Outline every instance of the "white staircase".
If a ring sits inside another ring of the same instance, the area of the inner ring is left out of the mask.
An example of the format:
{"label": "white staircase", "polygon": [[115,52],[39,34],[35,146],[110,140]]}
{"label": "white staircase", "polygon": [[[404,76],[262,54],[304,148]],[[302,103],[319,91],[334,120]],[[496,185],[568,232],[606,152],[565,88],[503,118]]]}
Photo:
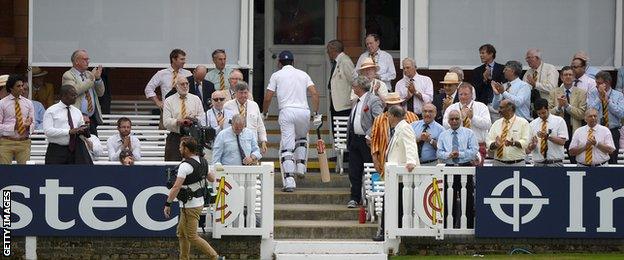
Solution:
{"label": "white staircase", "polygon": [[275,240],[275,247],[274,252],[276,260],[295,260],[304,259],[309,260],[313,259],[326,260],[385,260],[389,258],[384,251],[384,242],[373,242],[369,240]]}

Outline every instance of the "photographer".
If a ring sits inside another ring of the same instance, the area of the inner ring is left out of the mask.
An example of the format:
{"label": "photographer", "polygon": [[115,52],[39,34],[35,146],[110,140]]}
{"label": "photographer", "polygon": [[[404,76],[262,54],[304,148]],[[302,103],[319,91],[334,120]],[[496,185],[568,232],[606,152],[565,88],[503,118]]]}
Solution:
{"label": "photographer", "polygon": [[81,111],[72,105],[76,102],[77,94],[76,89],[70,85],[63,85],[60,91],[61,101],[53,105],[46,110],[43,121],[43,128],[46,136],[49,143],[47,147],[45,158],[45,164],[93,164],[86,146],[83,141],[79,136],[90,137],[89,126],[85,124]]}
{"label": "photographer", "polygon": [[[171,209],[171,205],[176,196],[180,201],[180,215],[176,233],[179,239],[180,250],[179,259],[189,259],[190,248],[191,244],[198,248],[212,259],[219,259],[215,250],[201,237],[197,233],[197,229],[201,212],[204,204],[204,195],[194,196],[194,193],[202,193],[196,191],[202,189],[202,183],[205,182],[204,178],[210,182],[214,182],[215,176],[208,172],[208,164],[206,160],[198,156],[199,148],[198,144],[194,138],[186,136],[182,138],[178,149],[185,160],[179,165],[175,182],[169,193],[163,210],[166,218],[170,218]],[[189,199],[184,202],[184,193],[191,194]],[[195,191],[191,187],[196,187]]]}
{"label": "photographer", "polygon": [[189,93],[189,83],[185,77],[178,77],[175,83],[176,93],[166,98],[163,105],[163,122],[166,129],[170,131],[166,139],[165,150],[165,161],[180,161],[182,157],[178,148],[183,131],[182,130],[191,126],[195,122],[202,122],[205,115],[201,101],[197,96]]}

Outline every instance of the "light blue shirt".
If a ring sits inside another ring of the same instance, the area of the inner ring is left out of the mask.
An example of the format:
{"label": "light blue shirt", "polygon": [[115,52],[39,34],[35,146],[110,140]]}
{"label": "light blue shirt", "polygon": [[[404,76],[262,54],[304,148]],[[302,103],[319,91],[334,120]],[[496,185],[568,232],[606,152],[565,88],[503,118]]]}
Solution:
{"label": "light blue shirt", "polygon": [[[527,83],[523,81],[519,78],[517,78],[514,80],[502,85],[505,87],[506,91],[501,94],[494,94],[494,97],[492,103],[493,108],[499,110],[500,102],[504,99],[509,100],[515,104],[516,108],[516,115],[522,117],[530,122],[532,120],[530,112],[530,104],[531,86]],[[510,87],[507,86],[510,82]]]}
{"label": "light blue shirt", "polygon": [[[221,90],[220,85],[220,77],[219,73],[220,71],[215,68],[211,70],[206,74],[205,79],[213,83],[214,85],[215,90]],[[229,81],[228,81],[230,73],[234,70],[231,68],[227,68],[227,67],[223,69],[224,85],[224,90],[228,90],[230,87]]]}
{"label": "light blue shirt", "polygon": [[[470,162],[476,158],[479,147],[474,133],[471,129],[465,128],[460,126],[457,130],[457,136],[459,143],[458,149],[459,153],[458,164]],[[451,129],[447,129],[439,135],[437,146],[438,146],[437,154],[438,158],[448,164],[454,164],[453,159],[448,159],[449,155],[453,150],[452,139],[453,141],[453,133],[455,130]]]}
{"label": "light blue shirt", "polygon": [[[215,108],[212,108],[206,111],[206,117],[202,120],[200,121],[207,121],[202,123],[204,124],[202,125],[208,126],[214,129],[215,129],[215,135],[218,135],[220,131],[230,126],[230,121],[233,116],[234,116],[234,112],[230,110],[227,110],[223,109],[219,111]],[[224,122],[222,126],[219,126],[218,122],[217,121],[217,117],[219,112],[223,112],[224,118]]]}
{"label": "light blue shirt", "polygon": [[42,127],[43,119],[45,113],[45,109],[43,105],[38,101],[32,100],[33,106],[35,111],[34,116],[35,116],[34,120],[35,126],[35,130],[40,130],[44,127]]}
{"label": "light blue shirt", "polygon": [[[608,102],[608,109],[609,125],[606,127],[610,128],[608,129],[617,128],[621,126],[620,120],[624,117],[624,94],[621,92],[612,89],[607,92]],[[598,118],[600,123],[602,124],[602,103],[600,99],[599,94],[597,89],[592,89],[594,90],[589,91],[587,97],[587,108],[595,108],[598,112]]]}
{"label": "light blue shirt", "polygon": [[[237,139],[232,127],[228,127],[220,132],[215,139],[212,152],[213,152],[212,164],[219,163],[226,165],[242,165],[242,160],[237,142]],[[249,157],[252,153],[259,160],[261,156],[255,132],[247,128],[244,128],[240,135],[240,142],[244,155]]]}
{"label": "light blue shirt", "polygon": [[[428,142],[424,142],[421,150],[419,156],[421,162],[429,161],[437,159],[436,153],[436,149]],[[426,132],[430,134],[432,139],[437,140],[440,134],[444,131],[444,127],[438,123],[433,120],[429,125],[429,127]],[[426,124],[424,120],[420,120],[415,122],[411,125],[417,139],[422,133],[424,129]]]}

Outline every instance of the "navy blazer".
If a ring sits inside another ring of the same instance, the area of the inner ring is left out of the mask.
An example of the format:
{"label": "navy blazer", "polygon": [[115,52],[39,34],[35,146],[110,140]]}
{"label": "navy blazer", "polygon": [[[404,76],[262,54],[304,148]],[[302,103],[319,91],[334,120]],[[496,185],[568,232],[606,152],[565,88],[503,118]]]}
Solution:
{"label": "navy blazer", "polygon": [[[483,79],[483,74],[487,65],[483,64],[478,67],[473,70],[472,79],[472,83],[475,88],[476,100],[483,103],[487,105],[492,103],[493,95],[493,91],[491,87],[491,80],[485,81]],[[504,65],[495,62],[492,73],[492,79],[497,82],[502,83],[508,82],[505,78],[503,73]]]}
{"label": "navy blazer", "polygon": [[[436,106],[437,110],[436,116],[434,120],[441,124],[443,124],[443,116],[445,111],[441,110],[443,109],[443,100],[446,96],[446,94],[442,94],[438,93],[434,98],[432,103]],[[454,98],[453,103],[455,103],[459,102],[459,96],[457,90]]]}
{"label": "navy blazer", "polygon": [[[203,81],[202,79],[202,85],[203,85],[201,98],[204,111],[206,111],[211,108],[211,96],[214,91],[215,91],[214,84],[211,82],[204,79]],[[189,92],[195,95],[199,96],[198,93],[198,88],[195,83],[193,76],[191,76],[186,78],[189,82]]]}

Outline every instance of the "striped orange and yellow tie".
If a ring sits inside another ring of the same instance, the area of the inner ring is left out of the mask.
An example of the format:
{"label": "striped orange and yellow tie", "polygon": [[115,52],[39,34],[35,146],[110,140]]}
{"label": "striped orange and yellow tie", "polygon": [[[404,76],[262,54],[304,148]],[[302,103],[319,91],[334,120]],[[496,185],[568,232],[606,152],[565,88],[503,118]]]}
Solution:
{"label": "striped orange and yellow tie", "polygon": [[15,108],[16,124],[15,128],[17,132],[20,136],[23,136],[26,132],[26,128],[23,121],[23,117],[20,104],[19,103],[19,98],[16,98],[15,101]]}
{"label": "striped orange and yellow tie", "polygon": [[225,120],[223,112],[219,112],[216,119],[217,119],[217,124],[220,126],[222,126],[224,122],[224,118]]}
{"label": "striped orange and yellow tie", "polygon": [[602,125],[608,127],[609,122],[608,111],[608,99],[604,96],[601,97],[602,113]]}
{"label": "striped orange and yellow tie", "polygon": [[[591,146],[587,146],[585,150],[585,164],[587,165],[591,165],[593,161],[593,146],[589,145]],[[588,138],[588,140],[594,137],[594,133],[593,135],[594,129],[592,128],[590,128],[588,132],[587,140]]]}
{"label": "striped orange and yellow tie", "polygon": [[89,113],[93,112],[93,108],[94,108],[93,104],[93,100],[91,94],[91,90],[89,89],[86,93],[85,91],[85,95],[87,103],[87,112]]}
{"label": "striped orange and yellow tie", "polygon": [[[507,119],[505,119],[503,125],[503,130],[501,135],[501,139],[504,140],[506,140],[509,130],[509,120]],[[496,158],[502,158],[503,155],[504,145],[502,145],[498,147],[496,153]]]}
{"label": "striped orange and yellow tie", "polygon": [[174,70],[173,73],[172,79],[171,86],[174,87],[177,79],[178,75],[179,72],[176,70]]}
{"label": "striped orange and yellow tie", "polygon": [[220,71],[219,74],[219,80],[220,90],[224,90],[225,88],[225,82],[224,75],[223,71]]}
{"label": "striped orange and yellow tie", "polygon": [[182,119],[186,118],[187,116],[187,111],[185,102],[186,98],[186,96],[184,97],[180,96],[181,102],[181,110],[180,114]]}
{"label": "striped orange and yellow tie", "polygon": [[[544,159],[547,159],[548,142],[548,138],[542,138],[540,144],[540,151]],[[542,132],[546,132],[547,130],[547,121],[542,121],[541,130]]]}
{"label": "striped orange and yellow tie", "polygon": [[470,128],[471,126],[471,119],[466,116],[465,116],[463,120],[463,126],[466,128]]}
{"label": "striped orange and yellow tie", "polygon": [[246,108],[245,104],[239,104],[239,115],[244,118],[246,117]]}

